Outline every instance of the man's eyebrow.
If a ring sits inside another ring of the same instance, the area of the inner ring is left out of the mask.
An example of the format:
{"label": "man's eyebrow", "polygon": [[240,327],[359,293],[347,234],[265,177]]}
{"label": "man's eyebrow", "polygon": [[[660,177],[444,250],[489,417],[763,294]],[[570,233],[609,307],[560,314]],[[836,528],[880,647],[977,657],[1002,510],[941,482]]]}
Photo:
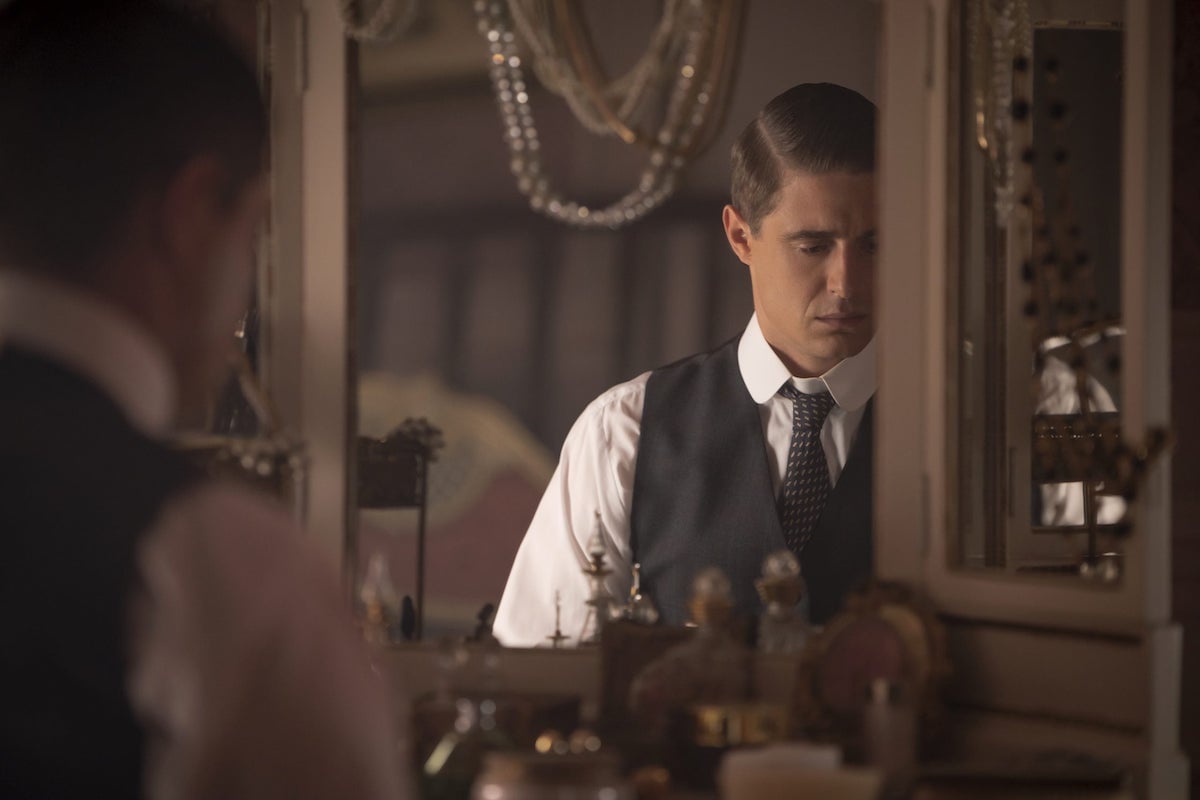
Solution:
{"label": "man's eyebrow", "polygon": [[787,242],[799,240],[827,240],[837,238],[836,233],[829,230],[803,229],[784,234],[782,239]]}

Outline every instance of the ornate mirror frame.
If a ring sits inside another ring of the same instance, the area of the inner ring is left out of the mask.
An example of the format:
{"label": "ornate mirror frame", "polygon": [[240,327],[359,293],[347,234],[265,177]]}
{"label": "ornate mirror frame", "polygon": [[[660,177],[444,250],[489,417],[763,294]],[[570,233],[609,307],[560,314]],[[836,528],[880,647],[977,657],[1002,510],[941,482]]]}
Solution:
{"label": "ornate mirror frame", "polygon": [[[950,170],[951,20],[964,9],[958,0],[894,0],[885,4],[881,144],[881,262],[878,280],[880,370],[875,487],[876,575],[922,585],[946,622],[956,674],[950,693],[965,750],[1004,746],[1072,746],[1137,764],[1139,793],[1171,797],[1186,784],[1186,761],[1178,750],[1180,629],[1170,623],[1169,463],[1163,458],[1151,468],[1133,513],[1134,533],[1127,541],[1124,579],[1113,585],[1050,577],[961,570],[950,563],[950,504],[957,493],[950,455],[954,434],[956,336],[948,325],[954,296],[949,247],[955,218]],[[1126,3],[1121,277],[1126,334],[1123,346],[1123,434],[1137,444],[1150,428],[1169,425],[1169,204],[1171,0]]]}

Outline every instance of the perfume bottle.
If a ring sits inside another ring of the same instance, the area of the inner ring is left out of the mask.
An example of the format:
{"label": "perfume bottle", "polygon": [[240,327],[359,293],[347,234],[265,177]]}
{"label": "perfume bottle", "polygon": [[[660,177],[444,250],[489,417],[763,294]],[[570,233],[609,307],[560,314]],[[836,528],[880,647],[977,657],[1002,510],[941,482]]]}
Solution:
{"label": "perfume bottle", "polygon": [[420,778],[421,797],[427,800],[466,800],[470,797],[472,785],[482,768],[487,753],[511,750],[513,745],[496,720],[496,702],[488,697],[477,701],[466,696],[456,699],[456,716],[451,728],[441,738],[422,766]]}
{"label": "perfume bottle", "polygon": [[[419,776],[421,797],[427,800],[467,800],[471,794],[471,788],[482,768],[487,754],[513,749],[513,741],[498,721],[499,668],[496,648],[485,646],[481,654],[481,694],[475,697],[460,693],[453,701],[454,713],[453,721],[424,760]],[[448,674],[439,687],[439,692],[449,690],[456,673],[465,667],[467,649],[460,644],[445,661]]]}
{"label": "perfume bottle", "polygon": [[717,567],[700,571],[694,580],[690,609],[697,631],[691,639],[672,648],[640,672],[632,682],[629,701],[632,712],[656,730],[663,730],[671,714],[695,703],[731,703],[744,701],[749,696],[750,680],[749,650],[731,635],[729,628],[733,605],[729,579]]}
{"label": "perfume bottle", "polygon": [[621,618],[639,625],[654,625],[659,620],[659,612],[650,597],[642,593],[641,586],[640,563],[633,563],[632,568],[632,575],[633,579],[628,602],[621,610]]}
{"label": "perfume bottle", "polygon": [[359,591],[360,622],[364,638],[371,645],[388,645],[393,639],[393,633],[399,621],[400,614],[396,591],[392,582],[387,562],[380,553],[373,553],[370,558]]}
{"label": "perfume bottle", "polygon": [[906,684],[876,677],[867,686],[862,718],[864,754],[866,762],[880,770],[884,779],[884,789],[881,796],[885,800],[907,796],[916,774],[918,735],[917,713]]}
{"label": "perfume bottle", "polygon": [[804,584],[798,560],[790,550],[781,550],[771,554],[764,560],[762,577],[755,584],[759,594],[765,606],[765,610],[759,621],[758,648],[763,653],[797,653],[803,650],[809,635],[809,627],[803,613],[799,610],[804,596]]}

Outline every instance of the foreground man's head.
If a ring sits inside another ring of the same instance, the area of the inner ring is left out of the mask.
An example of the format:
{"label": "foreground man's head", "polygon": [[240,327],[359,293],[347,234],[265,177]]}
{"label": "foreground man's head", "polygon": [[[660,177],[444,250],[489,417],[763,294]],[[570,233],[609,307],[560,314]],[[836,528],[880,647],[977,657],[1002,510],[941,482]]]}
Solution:
{"label": "foreground man's head", "polygon": [[220,371],[235,322],[248,302],[256,228],[267,203],[262,172],[266,122],[255,75],[238,51],[207,25],[161,3],[138,0],[13,0],[0,11],[0,124],[0,265],[85,289],[122,312],[151,335],[168,354],[183,398],[201,395]]}

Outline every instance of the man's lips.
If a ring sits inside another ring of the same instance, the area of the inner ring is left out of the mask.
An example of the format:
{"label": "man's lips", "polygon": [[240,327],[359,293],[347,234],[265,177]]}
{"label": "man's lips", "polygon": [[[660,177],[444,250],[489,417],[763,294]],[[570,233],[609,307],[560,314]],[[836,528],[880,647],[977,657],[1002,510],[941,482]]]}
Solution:
{"label": "man's lips", "polygon": [[829,325],[839,327],[850,327],[855,326],[867,319],[868,314],[859,312],[838,312],[836,313],[819,315],[815,318],[820,322]]}

